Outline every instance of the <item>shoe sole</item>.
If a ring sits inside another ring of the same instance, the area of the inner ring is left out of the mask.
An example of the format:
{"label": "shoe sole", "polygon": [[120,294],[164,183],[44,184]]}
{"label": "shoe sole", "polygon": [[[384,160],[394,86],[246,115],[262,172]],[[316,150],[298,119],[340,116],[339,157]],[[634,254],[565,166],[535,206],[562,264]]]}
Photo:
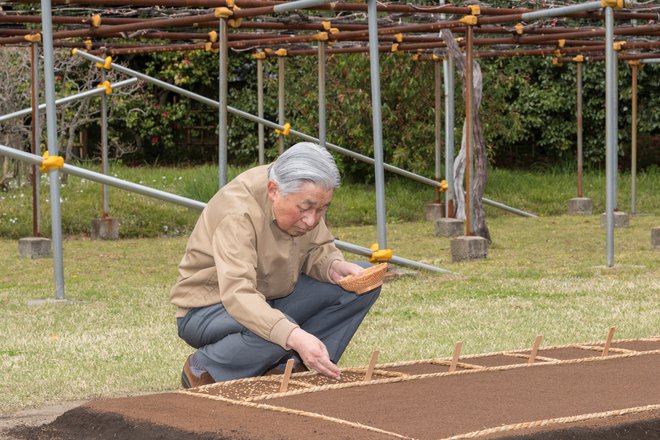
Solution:
{"label": "shoe sole", "polygon": [[184,372],[182,372],[181,377],[181,383],[184,389],[188,389],[192,387],[187,378]]}

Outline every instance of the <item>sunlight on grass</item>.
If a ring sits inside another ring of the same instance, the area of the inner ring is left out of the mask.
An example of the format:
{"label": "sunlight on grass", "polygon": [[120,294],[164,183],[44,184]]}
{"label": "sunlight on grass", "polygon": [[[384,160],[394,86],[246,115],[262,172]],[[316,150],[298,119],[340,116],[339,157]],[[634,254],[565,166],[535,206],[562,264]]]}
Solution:
{"label": "sunlight on grass", "polygon": [[[431,222],[388,224],[388,244],[399,256],[440,266],[455,272],[452,276],[418,272],[389,281],[341,361],[341,366],[366,365],[372,350],[381,349],[380,362],[397,361],[450,356],[456,341],[463,340],[465,354],[530,347],[536,334],[544,334],[544,346],[605,339],[608,327],[617,326],[616,339],[658,336],[660,327],[660,252],[650,247],[650,229],[657,225],[657,216],[641,216],[631,219],[631,228],[616,230],[616,266],[606,269],[604,233],[598,215],[583,217],[561,216],[531,219],[503,215],[489,220],[493,242],[486,260],[452,263],[449,239],[434,236]],[[184,237],[112,241],[64,240],[64,261],[67,303],[30,305],[29,301],[54,298],[52,259],[30,260],[18,258],[16,240],[0,240],[0,301],[4,316],[0,326],[0,363],[8,378],[0,384],[0,412],[38,406],[51,401],[74,400],[178,389],[181,365],[192,349],[177,338],[173,307],[169,303],[169,290],[176,278],[176,267],[187,243]],[[376,240],[375,226],[345,226],[332,229],[340,239],[365,246]],[[348,254],[350,260],[362,259]]]}

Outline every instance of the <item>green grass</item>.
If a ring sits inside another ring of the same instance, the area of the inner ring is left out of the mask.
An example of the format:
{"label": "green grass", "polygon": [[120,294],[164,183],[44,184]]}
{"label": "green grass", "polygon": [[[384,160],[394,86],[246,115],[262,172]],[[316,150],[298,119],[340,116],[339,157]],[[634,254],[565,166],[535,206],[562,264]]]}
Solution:
{"label": "green grass", "polygon": [[[488,177],[486,198],[539,215],[560,215],[566,212],[567,201],[576,195],[575,177],[570,172],[551,170],[540,173],[504,170],[491,170]],[[110,214],[121,222],[120,237],[125,238],[179,236],[188,234],[195,223],[198,212],[110,187],[109,200]],[[186,168],[139,167],[135,168],[113,165],[110,169],[110,175],[204,202],[208,201],[216,190],[218,182],[217,166]],[[61,188],[63,232],[70,236],[90,235],[91,219],[100,216],[102,207],[101,185],[69,175],[68,184]],[[431,187],[404,179],[388,173],[386,184],[386,207],[388,223],[419,221],[424,219],[423,205],[435,199],[435,193]],[[372,185],[346,183],[337,190],[328,218],[329,225],[362,225],[375,224],[375,193]],[[31,188],[23,187],[0,193],[0,237],[19,238],[32,234],[32,201]],[[648,171],[637,175],[637,212],[660,214],[660,168],[649,167]],[[595,214],[605,210],[605,177],[602,172],[585,172],[584,183],[584,194],[593,199]],[[41,210],[43,235],[50,235],[49,187],[47,176],[41,176]],[[630,212],[630,175],[624,173],[619,180],[619,201],[621,210]],[[512,215],[497,208],[486,206],[488,218]],[[229,178],[235,176],[241,169],[229,168]]]}
{"label": "green grass", "polygon": [[[616,338],[636,338],[660,335],[660,251],[650,248],[650,230],[658,224],[660,209],[657,172],[639,175],[638,216],[631,218],[631,227],[615,231],[615,267],[605,268],[605,235],[600,223],[602,177],[588,176],[587,195],[594,198],[594,215],[581,217],[563,216],[566,200],[573,196],[569,175],[538,175],[498,170],[491,173],[488,197],[545,215],[533,220],[489,210],[488,222],[493,240],[486,260],[452,263],[449,239],[434,236],[432,224],[421,220],[425,202],[432,198],[429,189],[396,181],[388,186],[388,244],[398,256],[450,269],[453,276],[421,272],[386,283],[381,297],[363,323],[341,362],[342,366],[366,365],[372,349],[381,349],[380,362],[450,356],[455,342],[462,339],[465,354],[529,347],[537,334],[544,334],[544,346],[604,339],[609,326],[617,326]],[[30,216],[18,189],[0,195],[0,279],[0,361],[5,378],[0,383],[0,413],[57,401],[86,399],[176,389],[184,357],[192,350],[178,338],[168,291],[176,278],[176,267],[186,246],[186,234],[199,213],[111,190],[111,205],[121,220],[123,233],[149,236],[110,242],[88,240],[84,231],[100,204],[99,187],[72,177],[62,193],[70,233],[64,241],[65,303],[32,304],[34,300],[53,299],[54,291],[52,259],[19,259],[15,237],[29,234]],[[373,224],[373,190],[365,186],[346,185],[340,189],[329,214],[334,233],[343,240],[366,247],[378,237]],[[113,173],[175,192],[194,191],[198,186],[194,179],[215,179],[215,169],[117,168]],[[627,200],[623,184],[619,200]]]}

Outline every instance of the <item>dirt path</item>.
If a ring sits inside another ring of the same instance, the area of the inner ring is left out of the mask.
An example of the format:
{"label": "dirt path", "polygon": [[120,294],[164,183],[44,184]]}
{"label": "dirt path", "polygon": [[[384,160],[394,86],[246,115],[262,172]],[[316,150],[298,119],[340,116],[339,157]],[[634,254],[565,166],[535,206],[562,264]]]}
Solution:
{"label": "dirt path", "polygon": [[13,440],[17,438],[8,434],[7,435],[6,431],[22,426],[31,427],[36,427],[53,422],[56,418],[70,410],[83,405],[86,401],[70,401],[68,402],[62,402],[35,409],[28,409],[13,413],[0,415],[0,440]]}

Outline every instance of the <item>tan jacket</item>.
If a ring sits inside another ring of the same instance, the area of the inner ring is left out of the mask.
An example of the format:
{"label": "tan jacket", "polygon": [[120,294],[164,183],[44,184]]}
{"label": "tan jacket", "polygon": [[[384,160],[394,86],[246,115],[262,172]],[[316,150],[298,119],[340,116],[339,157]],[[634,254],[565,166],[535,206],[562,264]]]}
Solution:
{"label": "tan jacket", "polygon": [[298,326],[291,322],[278,310],[272,308],[266,301],[287,296],[291,293],[301,272],[321,281],[331,282],[328,274],[331,261],[344,259],[334,245],[334,239],[322,220],[311,232],[299,237],[292,237],[278,228],[275,223],[271,203],[267,196],[267,166],[258,166],[239,175],[214,196],[203,211],[189,239],[185,253],[179,265],[179,277],[170,294],[172,303],[178,306],[177,317],[184,316],[190,308],[202,307],[222,303],[230,316],[248,329],[263,338],[286,348],[286,341],[291,331]]}

